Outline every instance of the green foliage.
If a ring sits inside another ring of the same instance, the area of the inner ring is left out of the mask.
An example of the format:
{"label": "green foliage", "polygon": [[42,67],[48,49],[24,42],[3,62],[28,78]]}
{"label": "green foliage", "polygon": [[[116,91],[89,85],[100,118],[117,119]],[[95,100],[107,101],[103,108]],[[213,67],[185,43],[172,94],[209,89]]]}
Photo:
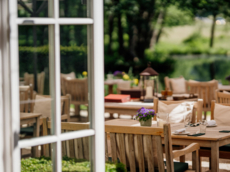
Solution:
{"label": "green foliage", "polygon": [[[42,157],[40,158],[36,158],[22,159],[21,162],[21,172],[48,172],[52,171],[52,167],[53,165],[51,159],[46,157]],[[71,171],[78,172],[90,172],[90,162],[82,159],[77,159],[73,158],[63,157],[62,164],[62,171],[71,172]],[[126,172],[126,169],[124,164],[120,163],[115,163],[109,162],[105,164],[105,166],[106,172]]]}
{"label": "green foliage", "polygon": [[[87,47],[82,45],[80,46],[62,46],[60,47],[61,59],[61,72],[64,73],[70,73],[68,72],[73,71],[77,74],[81,74],[83,71],[87,71]],[[38,72],[44,71],[45,69],[49,69],[49,47],[47,46],[35,47],[37,48],[31,47],[26,47],[20,46],[19,49],[19,59],[20,67],[19,72],[20,70],[20,77],[21,75],[22,77],[25,72],[32,73],[34,72],[34,62],[33,64],[34,58],[33,59],[34,53],[36,53],[37,59],[37,66]]]}
{"label": "green foliage", "polygon": [[194,23],[193,16],[191,12],[187,10],[188,11],[184,10],[183,11],[177,8],[177,6],[173,5],[172,5],[168,8],[167,12],[167,16],[166,14],[165,20],[164,22],[165,26],[170,27],[182,25],[189,25]]}

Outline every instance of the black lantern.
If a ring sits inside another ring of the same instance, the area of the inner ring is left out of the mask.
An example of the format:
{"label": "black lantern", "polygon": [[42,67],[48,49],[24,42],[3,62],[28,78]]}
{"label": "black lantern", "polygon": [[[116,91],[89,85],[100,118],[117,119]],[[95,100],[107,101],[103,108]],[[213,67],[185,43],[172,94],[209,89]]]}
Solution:
{"label": "black lantern", "polygon": [[156,97],[158,97],[158,78],[157,76],[159,75],[154,69],[150,67],[152,65],[149,63],[147,68],[143,71],[140,73],[140,77],[141,87],[142,88],[141,93],[141,100],[145,102],[153,102],[153,98]]}

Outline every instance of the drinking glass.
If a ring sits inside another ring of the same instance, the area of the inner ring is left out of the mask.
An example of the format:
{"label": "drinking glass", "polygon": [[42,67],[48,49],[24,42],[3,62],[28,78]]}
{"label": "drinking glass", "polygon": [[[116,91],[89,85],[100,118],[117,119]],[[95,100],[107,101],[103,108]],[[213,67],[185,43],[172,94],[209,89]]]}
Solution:
{"label": "drinking glass", "polygon": [[191,126],[190,127],[191,123],[191,116],[189,115],[184,115],[184,125],[186,132],[189,132],[189,130]]}
{"label": "drinking glass", "polygon": [[163,127],[164,124],[168,123],[169,117],[169,113],[164,113],[160,112],[162,113],[158,113],[156,114],[157,122],[157,126],[159,127]]}
{"label": "drinking glass", "polygon": [[206,133],[206,131],[207,121],[205,120],[201,120],[200,123],[200,133]]}

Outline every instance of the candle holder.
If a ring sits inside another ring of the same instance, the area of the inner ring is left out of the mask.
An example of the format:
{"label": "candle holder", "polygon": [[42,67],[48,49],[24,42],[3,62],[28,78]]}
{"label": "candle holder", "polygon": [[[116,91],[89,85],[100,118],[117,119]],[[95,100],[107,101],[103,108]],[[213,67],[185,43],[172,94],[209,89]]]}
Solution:
{"label": "candle holder", "polygon": [[152,65],[149,63],[147,68],[142,72],[140,74],[140,79],[142,91],[141,90],[141,95],[140,99],[145,102],[153,102],[154,97],[158,97],[158,75],[159,75],[154,69],[150,67]]}

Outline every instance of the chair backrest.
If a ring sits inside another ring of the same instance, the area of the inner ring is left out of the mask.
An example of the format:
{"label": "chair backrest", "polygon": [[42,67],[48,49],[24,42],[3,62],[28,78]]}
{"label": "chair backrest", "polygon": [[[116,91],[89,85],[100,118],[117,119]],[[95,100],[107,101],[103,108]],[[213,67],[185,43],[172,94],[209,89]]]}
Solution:
{"label": "chair backrest", "polygon": [[88,102],[88,84],[87,79],[75,79],[67,80],[69,79],[64,79],[64,89],[66,94],[70,94],[71,96],[71,100],[73,103],[82,104],[87,104]]}
{"label": "chair backrest", "polygon": [[36,92],[34,92],[31,84],[27,86],[19,86],[20,100],[20,112],[24,112],[26,113],[33,112],[34,106],[34,100],[36,96]]}
{"label": "chair backrest", "polygon": [[210,111],[211,109],[211,104],[212,100],[215,100],[215,91],[218,87],[218,82],[217,80],[213,80],[208,82],[188,81],[187,84],[187,85],[189,89],[189,93],[191,94],[195,94],[197,95],[199,99],[203,99],[203,111]]}
{"label": "chair backrest", "polygon": [[[165,170],[164,158],[163,153],[165,152],[167,172],[174,172],[174,167],[172,154],[171,131],[170,124],[165,124],[163,128],[158,128],[135,126],[123,126],[105,125],[105,138],[110,137],[110,141],[105,139],[107,141],[105,145],[106,155],[108,152],[108,150],[111,150],[112,160],[115,163],[119,157],[120,162],[124,164],[131,169],[129,171],[135,172],[137,167],[140,171],[144,172],[147,167],[149,171],[154,171],[154,164],[157,164],[159,172],[164,172]],[[163,142],[165,150],[163,152],[162,141],[162,136],[164,136],[164,142]],[[156,155],[157,159],[153,157]]]}
{"label": "chair backrest", "polygon": [[230,103],[215,103],[217,102],[213,100],[211,103],[211,120],[212,120],[216,119],[214,117],[215,113],[214,115],[215,105],[218,104],[225,106],[230,106]]}
{"label": "chair backrest", "polygon": [[[198,99],[198,100],[199,101],[195,102],[194,103],[192,114],[192,123],[196,123],[194,122],[198,121],[202,119],[203,101],[202,99]],[[185,102],[189,102],[187,101],[160,101],[163,103],[168,105],[173,104],[178,104],[178,105]],[[154,105],[153,109],[154,109],[157,114],[158,112],[159,101],[158,98],[154,98]],[[153,118],[156,120],[156,117]]]}
{"label": "chair backrest", "polygon": [[[78,159],[84,159],[89,160],[89,138],[87,137],[83,137],[85,138],[81,138],[65,141],[62,142],[62,154],[63,158],[65,156]],[[61,125],[62,133],[76,131],[80,130],[89,129],[89,123],[63,122],[61,122]],[[45,118],[43,118],[43,136],[50,134],[51,126],[51,122],[49,121]],[[51,155],[51,149],[50,145],[43,145],[42,154],[47,157],[50,157]]]}
{"label": "chair backrest", "polygon": [[[173,91],[171,85],[171,80],[169,79],[178,79],[176,78],[170,78],[166,76],[164,79],[165,86],[165,90],[168,90]],[[188,93],[187,86],[187,82],[185,82],[186,86],[186,93]],[[178,77],[181,78],[183,78],[183,76]]]}
{"label": "chair backrest", "polygon": [[219,103],[230,103],[230,93],[221,92],[218,90],[216,90],[216,102]]}
{"label": "chair backrest", "polygon": [[[37,82],[38,94],[42,94],[40,95],[44,94],[44,86],[45,76],[45,72],[40,72],[42,73],[38,73],[37,78]],[[26,72],[25,74],[24,72],[24,83],[25,85],[29,85],[32,84],[33,91],[34,89],[34,74],[30,74]]]}
{"label": "chair backrest", "polygon": [[[51,100],[52,102],[51,96],[47,95],[37,95],[37,99],[35,99],[34,113],[41,113],[42,115],[42,117],[40,118],[47,118],[47,116],[50,120],[51,116]],[[71,96],[68,94],[64,96],[61,96],[61,118],[62,122],[64,120],[68,122],[69,120],[70,122],[70,106]],[[42,124],[43,121],[41,119],[40,124]]]}
{"label": "chair backrest", "polygon": [[121,90],[130,90],[131,88],[131,81],[120,81],[118,82],[117,83],[117,93],[120,94],[121,92]]}
{"label": "chair backrest", "polygon": [[76,77],[75,72],[72,72],[67,74],[61,73],[61,91],[62,95],[66,95],[64,87],[64,78],[67,79],[75,79]]}

